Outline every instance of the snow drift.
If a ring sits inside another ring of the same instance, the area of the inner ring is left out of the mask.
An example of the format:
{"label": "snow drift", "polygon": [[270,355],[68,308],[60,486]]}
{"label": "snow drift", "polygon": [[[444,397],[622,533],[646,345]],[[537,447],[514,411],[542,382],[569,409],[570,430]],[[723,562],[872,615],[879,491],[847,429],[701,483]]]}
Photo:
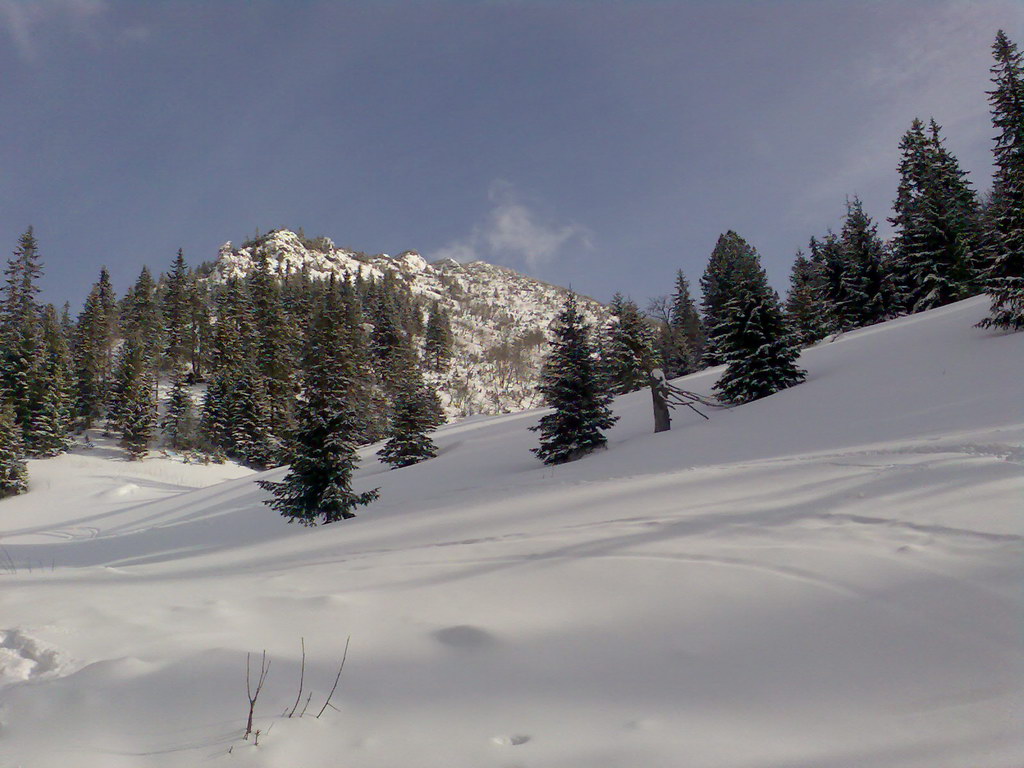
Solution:
{"label": "snow drift", "polygon": [[[828,766],[1019,766],[1023,761],[1024,666],[1021,649],[1024,457],[1023,336],[976,329],[987,302],[972,300],[849,334],[804,353],[807,382],[770,398],[701,418],[678,411],[671,432],[652,435],[649,392],[619,398],[608,450],[563,467],[544,467],[531,456],[537,411],[471,420],[441,429],[436,460],[387,472],[367,448],[355,488],[380,487],[381,499],[350,521],[316,529],[289,526],[266,507],[253,476],[235,467],[192,467],[161,459],[134,465],[89,451],[31,465],[33,491],[0,504],[0,766],[388,766],[747,766],[761,768]],[[256,709],[261,742],[244,741],[246,652],[265,650],[274,663]],[[306,645],[305,691],[319,711],[349,635],[352,647],[338,692],[322,718],[286,718],[298,691],[301,637]],[[683,387],[707,393],[718,370],[682,379]]]}

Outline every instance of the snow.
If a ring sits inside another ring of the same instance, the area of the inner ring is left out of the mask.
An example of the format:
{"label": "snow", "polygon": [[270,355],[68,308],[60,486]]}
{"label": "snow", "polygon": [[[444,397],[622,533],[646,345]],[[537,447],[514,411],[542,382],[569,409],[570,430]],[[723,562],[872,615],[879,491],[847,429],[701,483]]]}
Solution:
{"label": "snow", "polygon": [[[413,294],[422,300],[424,309],[437,300],[450,316],[453,334],[453,356],[450,369],[430,382],[438,388],[446,414],[452,418],[516,411],[537,405],[536,387],[544,351],[543,336],[564,303],[565,290],[534,279],[510,269],[480,261],[464,265],[450,259],[429,264],[417,253],[411,250],[393,257],[383,254],[369,256],[336,247],[328,239],[323,250],[308,250],[296,233],[283,229],[270,233],[259,246],[236,249],[228,242],[220,248],[213,280],[222,281],[250,273],[258,251],[264,253],[274,273],[305,272],[315,279],[360,274],[365,278],[381,279],[387,273],[408,287]],[[601,324],[609,319],[608,311],[592,299],[580,297],[581,308],[590,323]]]}
{"label": "snow", "polygon": [[[975,299],[843,336],[804,353],[807,382],[762,401],[700,417],[676,410],[672,431],[654,435],[649,392],[619,397],[608,450],[553,469],[531,457],[537,411],[468,420],[440,430],[438,458],[402,470],[386,471],[366,448],[356,490],[380,486],[381,499],[352,520],[314,530],[288,525],[266,508],[253,476],[233,465],[195,466],[161,458],[126,463],[105,446],[31,465],[31,493],[0,502],[0,765],[31,768],[148,766],[603,767],[895,768],[1000,768],[1024,764],[1024,662],[1022,658],[1024,435],[1024,336],[974,329],[988,303]],[[256,709],[259,746],[244,740],[246,653],[265,650],[273,663]],[[314,692],[306,717],[286,718],[298,691],[301,637],[306,647],[305,690]],[[350,635],[352,645],[332,708],[319,712]],[[709,393],[716,370],[676,381],[687,390]]]}

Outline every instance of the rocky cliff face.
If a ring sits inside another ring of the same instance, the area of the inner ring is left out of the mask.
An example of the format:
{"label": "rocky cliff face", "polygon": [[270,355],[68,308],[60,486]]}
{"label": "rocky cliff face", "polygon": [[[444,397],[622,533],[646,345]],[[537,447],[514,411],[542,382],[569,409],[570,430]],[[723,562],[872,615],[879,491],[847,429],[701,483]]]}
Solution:
{"label": "rocky cliff face", "polygon": [[[454,338],[453,360],[448,372],[434,379],[450,418],[515,411],[539,405],[536,388],[540,368],[547,346],[548,331],[563,302],[566,290],[526,276],[510,269],[479,261],[463,264],[450,259],[429,263],[412,250],[396,256],[363,254],[339,248],[326,238],[308,240],[288,230],[276,230],[247,247],[235,248],[230,242],[221,247],[213,278],[219,280],[245,275],[252,267],[254,257],[261,251],[267,256],[271,269],[281,273],[304,272],[313,278],[326,279],[331,275],[358,275],[379,279],[389,272],[421,299],[424,312],[435,299],[449,312]],[[581,297],[581,304],[593,323],[605,323],[609,312],[596,301]]]}

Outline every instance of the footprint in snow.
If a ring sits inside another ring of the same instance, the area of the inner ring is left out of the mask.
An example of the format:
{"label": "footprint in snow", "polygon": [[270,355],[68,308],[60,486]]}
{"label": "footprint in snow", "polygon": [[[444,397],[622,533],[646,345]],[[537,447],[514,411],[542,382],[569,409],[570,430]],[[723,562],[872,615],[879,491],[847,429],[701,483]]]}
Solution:
{"label": "footprint in snow", "polygon": [[434,638],[444,645],[455,648],[474,650],[495,644],[495,637],[486,631],[470,625],[458,625],[437,630],[433,634]]}

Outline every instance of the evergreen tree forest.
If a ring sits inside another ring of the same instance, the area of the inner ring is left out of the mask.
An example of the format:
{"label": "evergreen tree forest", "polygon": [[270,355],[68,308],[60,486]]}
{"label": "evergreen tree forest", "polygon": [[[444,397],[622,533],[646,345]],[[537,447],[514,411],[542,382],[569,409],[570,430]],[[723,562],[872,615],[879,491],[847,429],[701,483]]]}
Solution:
{"label": "evergreen tree forest", "polygon": [[[644,316],[633,302],[616,293],[609,307],[612,319],[592,354],[609,391],[622,395],[646,385],[648,372],[659,366],[670,379],[713,365],[727,365],[715,388],[722,403],[739,405],[802,382],[805,374],[796,364],[800,348],[842,333],[904,315],[932,309],[985,291],[991,298],[991,313],[981,326],[1013,330],[1024,328],[1024,53],[1000,30],[993,45],[992,88],[988,93],[995,136],[994,156],[995,174],[990,195],[981,198],[947,145],[938,121],[915,118],[899,142],[899,180],[889,220],[895,235],[883,243],[876,224],[857,197],[848,198],[840,230],[809,238],[808,253],[798,251],[792,267],[789,289],[784,304],[770,287],[756,249],[734,230],[720,234],[700,281],[700,314],[696,311],[685,275],[679,270],[672,293],[652,299]],[[546,461],[574,456],[558,449],[561,439],[572,445],[573,425],[558,426],[554,413],[541,420],[542,446],[534,451]],[[563,371],[569,364],[557,348],[565,343],[557,331],[540,391],[550,405],[556,389],[551,370]],[[576,357],[585,371],[594,360]]]}
{"label": "evergreen tree forest", "polygon": [[429,433],[445,421],[442,406],[426,372],[443,370],[451,356],[452,334],[444,309],[416,297],[398,280],[350,274],[330,285],[303,275],[276,272],[259,251],[247,276],[217,282],[189,266],[181,250],[158,278],[146,267],[123,296],[117,297],[109,271],[102,269],[77,316],[37,301],[44,261],[32,228],[22,235],[7,265],[0,303],[0,391],[4,415],[0,436],[0,472],[4,477],[2,494],[25,490],[25,459],[59,455],[74,445],[74,435],[96,428],[117,441],[129,459],[143,459],[151,449],[184,452],[187,460],[235,460],[260,469],[294,461],[308,448],[313,387],[325,380],[323,354],[338,364],[340,352],[327,343],[324,317],[341,314],[351,331],[345,337],[345,366],[361,360],[346,376],[360,379],[344,396],[358,416],[347,422],[346,444],[356,446],[389,437],[383,461],[399,468],[435,455]]}

